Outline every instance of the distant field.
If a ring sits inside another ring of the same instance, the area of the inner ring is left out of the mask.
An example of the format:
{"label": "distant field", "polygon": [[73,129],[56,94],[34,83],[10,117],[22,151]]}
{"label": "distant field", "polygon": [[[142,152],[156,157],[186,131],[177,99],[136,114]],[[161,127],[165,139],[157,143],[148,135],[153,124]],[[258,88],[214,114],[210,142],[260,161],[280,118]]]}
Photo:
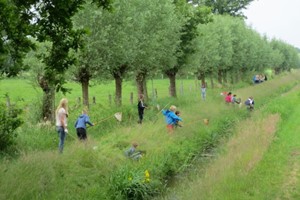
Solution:
{"label": "distant field", "polygon": [[[20,104],[27,104],[42,97],[42,93],[41,89],[28,80],[24,79],[5,79],[0,81],[0,93],[1,101],[5,101],[5,94],[8,94],[12,102],[17,102]],[[97,84],[91,83],[91,86],[89,88],[89,93],[90,101],[91,103],[94,96],[96,99],[96,103],[100,103],[106,106],[109,102],[109,95],[112,95],[112,99],[114,98],[115,88],[114,81],[103,84]],[[151,80],[147,83],[149,99],[153,96],[153,91],[157,91],[158,98],[164,98],[169,96],[168,88],[169,86],[169,79],[163,79],[157,80],[153,80],[153,86]],[[130,93],[132,92],[134,95],[134,102],[137,98],[136,96],[137,90],[134,81],[125,81],[123,84],[123,94],[122,100],[124,105],[131,103],[130,102]],[[71,82],[64,85],[68,88],[72,89],[71,93],[67,93],[65,97],[69,98],[70,104],[76,103],[78,98],[78,97],[82,97],[82,93],[80,84],[73,82]],[[186,93],[194,92],[198,81],[194,80],[177,80],[177,90],[179,96],[182,90]],[[57,101],[64,95],[59,92],[56,96]]]}

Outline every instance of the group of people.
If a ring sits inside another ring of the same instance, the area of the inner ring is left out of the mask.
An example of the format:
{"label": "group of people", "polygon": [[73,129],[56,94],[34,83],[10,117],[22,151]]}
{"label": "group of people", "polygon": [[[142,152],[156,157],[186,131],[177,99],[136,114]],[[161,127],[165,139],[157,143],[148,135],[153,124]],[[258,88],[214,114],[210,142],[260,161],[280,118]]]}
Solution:
{"label": "group of people", "polygon": [[236,94],[232,94],[231,92],[225,93],[227,92],[224,92],[221,94],[225,95],[225,103],[240,104],[241,102],[241,98],[238,98]]}
{"label": "group of people", "polygon": [[261,83],[265,81],[267,81],[267,76],[266,75],[258,74],[259,75],[254,75],[253,78],[253,82],[254,84]]}
{"label": "group of people", "polygon": [[[169,134],[172,134],[175,128],[177,127],[181,127],[183,126],[179,123],[183,121],[181,117],[180,116],[180,111],[177,110],[176,106],[172,105],[169,109],[162,109],[161,111],[162,113],[165,117],[166,125],[167,123],[166,127]],[[137,150],[138,144],[137,142],[133,142],[131,147],[127,150],[125,152],[125,156],[134,160],[139,160],[145,153],[145,151]],[[140,95],[140,96],[137,107],[138,107],[138,112],[139,118],[138,123],[141,124],[143,119],[144,110],[146,107],[143,101],[143,95]]]}
{"label": "group of people", "polygon": [[[68,132],[67,126],[68,110],[68,101],[66,98],[62,98],[56,110],[56,128],[58,133],[59,139],[59,152],[61,153],[63,152],[64,144],[65,139]],[[86,129],[87,129],[86,125],[89,124],[90,126],[94,126],[95,125],[91,122],[89,117],[87,113],[88,113],[86,109],[83,109],[82,113],[77,119],[74,126],[75,126],[77,135],[80,140],[86,140],[87,138],[87,133]]]}
{"label": "group of people", "polygon": [[[68,109],[68,101],[66,98],[62,98],[56,110],[56,128],[58,133],[59,139],[59,152],[62,153],[63,151],[65,138],[68,131],[67,127]],[[166,127],[169,134],[172,134],[176,127],[181,127],[182,118],[180,116],[180,111],[177,110],[176,106],[172,105],[169,109],[162,109],[161,112],[165,117]],[[94,126],[94,125],[90,120],[87,109],[83,109],[81,115],[77,119],[75,123],[76,132],[79,140],[85,141],[87,138],[87,125]],[[137,108],[138,106],[138,117],[139,115],[138,123],[142,124],[144,112],[145,108],[148,108],[144,102],[144,96],[140,94],[139,98]],[[229,103],[234,104],[241,104],[241,99],[237,98],[236,94],[232,94],[231,92],[224,92],[220,94],[225,96],[225,102],[229,104]],[[254,109],[254,101],[253,97],[249,97],[244,103],[250,111]],[[134,158],[139,158],[141,155],[136,156],[134,153],[138,143],[134,143],[131,148],[126,154],[130,157],[133,155]],[[206,97],[206,89],[205,85],[202,85],[201,92],[204,101]]]}
{"label": "group of people", "polygon": [[[167,125],[167,129],[169,133],[171,133],[175,127],[179,126],[179,127],[183,126],[178,122],[183,120],[180,117],[180,111],[177,110],[176,106],[173,105],[169,108],[171,109],[164,110],[166,109],[162,109],[162,113],[165,117],[165,118]],[[141,124],[142,124],[144,112],[145,108],[147,108],[146,104],[144,102],[144,97],[142,94],[139,96],[138,105],[137,103],[138,111],[138,117],[139,115],[138,123]]]}
{"label": "group of people", "polygon": [[[220,94],[225,96],[224,101],[225,99],[225,103],[230,104],[230,103],[234,104],[238,104],[241,105],[241,98],[237,98],[237,97],[234,93],[233,96],[231,92],[226,93],[228,92],[224,92]],[[244,103],[251,112],[254,108],[254,100],[252,96],[250,96]]]}

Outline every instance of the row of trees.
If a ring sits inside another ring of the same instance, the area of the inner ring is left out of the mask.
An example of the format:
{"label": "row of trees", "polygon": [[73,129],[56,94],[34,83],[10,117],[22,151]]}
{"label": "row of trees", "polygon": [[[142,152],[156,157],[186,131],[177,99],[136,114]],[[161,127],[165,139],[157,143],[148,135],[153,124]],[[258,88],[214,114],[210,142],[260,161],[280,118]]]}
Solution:
{"label": "row of trees", "polygon": [[[88,88],[90,80],[114,79],[116,87],[115,92],[115,103],[120,106],[122,102],[122,83],[125,78],[135,78],[138,94],[143,94],[147,97],[146,79],[158,73],[164,73],[170,80],[170,95],[176,98],[176,74],[181,73],[193,73],[204,83],[209,75],[213,85],[214,76],[220,83],[227,82],[227,78],[231,76],[231,82],[238,82],[248,71],[262,71],[266,68],[273,68],[277,73],[299,66],[299,58],[295,49],[286,43],[274,39],[270,41],[266,37],[262,37],[244,24],[241,11],[253,0],[237,0],[233,1],[223,0],[212,1],[208,0],[191,1],[181,0],[154,0],[150,1],[138,0],[133,1],[123,0],[116,0],[112,3],[108,0],[80,1],[76,0],[58,1],[51,0],[41,1],[6,1],[0,0],[0,27],[4,29],[0,46],[1,75],[12,76],[29,66],[44,94],[43,116],[51,120],[55,91],[68,91],[63,86],[67,72],[82,85],[83,100],[85,105],[89,105],[88,99]],[[26,60],[22,64],[22,58],[31,49],[35,50],[27,54]]]}

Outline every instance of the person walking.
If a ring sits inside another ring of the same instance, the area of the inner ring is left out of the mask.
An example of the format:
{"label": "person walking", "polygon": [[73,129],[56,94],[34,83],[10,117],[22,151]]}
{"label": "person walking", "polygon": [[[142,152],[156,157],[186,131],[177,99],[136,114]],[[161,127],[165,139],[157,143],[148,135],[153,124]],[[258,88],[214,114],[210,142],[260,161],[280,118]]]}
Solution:
{"label": "person walking", "polygon": [[66,98],[62,98],[64,99],[61,99],[59,104],[56,110],[56,129],[58,133],[59,139],[59,152],[62,153],[64,148],[64,143],[66,135],[68,132],[67,126],[68,110],[68,101]]}

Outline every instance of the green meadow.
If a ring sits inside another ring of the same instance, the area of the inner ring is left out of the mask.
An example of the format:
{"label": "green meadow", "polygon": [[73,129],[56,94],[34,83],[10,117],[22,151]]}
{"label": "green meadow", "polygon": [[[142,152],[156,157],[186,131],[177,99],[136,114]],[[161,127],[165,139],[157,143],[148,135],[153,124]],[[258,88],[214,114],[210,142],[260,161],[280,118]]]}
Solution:
{"label": "green meadow", "polygon": [[158,199],[191,199],[226,199],[230,200],[235,199],[300,199],[300,148],[299,129],[300,108],[299,101],[300,95],[299,90],[300,88],[298,84],[291,90],[278,96],[274,96],[272,100],[255,112],[248,118],[240,121],[234,129],[232,137],[218,146],[217,151],[209,161],[203,163],[203,160],[196,160],[192,168],[182,175],[179,175],[174,182],[174,186],[163,196]]}
{"label": "green meadow", "polygon": [[[238,87],[207,89],[207,99],[203,102],[196,80],[178,80],[178,99],[168,98],[168,81],[164,79],[148,81],[149,107],[145,112],[145,122],[141,125],[137,124],[136,90],[133,82],[125,82],[123,92],[123,105],[120,109],[109,104],[108,96],[113,94],[114,88],[113,83],[94,85],[90,88],[90,97],[96,96],[96,104],[91,104],[89,113],[93,122],[100,122],[95,126],[88,129],[88,140],[85,144],[77,140],[73,125],[82,108],[77,101],[81,93],[80,85],[73,83],[67,84],[73,91],[65,95],[70,101],[69,133],[66,140],[64,154],[58,154],[58,137],[53,125],[35,123],[34,116],[39,111],[36,105],[40,104],[41,92],[25,80],[13,79],[0,81],[0,94],[5,100],[5,93],[9,96],[12,102],[24,109],[23,116],[24,123],[17,131],[18,135],[15,146],[10,153],[0,155],[0,199],[167,199],[299,199],[299,192],[299,156],[298,152],[299,140],[296,133],[299,128],[297,120],[300,107],[296,104],[300,97],[298,90],[300,71],[295,71],[277,77],[261,84]],[[163,107],[167,108],[172,104],[177,106],[184,121],[183,126],[170,135],[166,130],[164,119],[160,111]],[[250,112],[243,106],[225,105],[221,92],[230,90],[244,101],[249,96],[253,96],[255,101],[255,110]],[[139,144],[139,148],[147,152],[139,162],[124,157],[124,151],[128,149],[134,140]],[[122,122],[117,121],[112,117],[115,112],[122,112]],[[158,98],[151,98],[152,89],[158,89]],[[130,92],[134,92],[134,103],[130,103]],[[209,124],[202,123],[204,119],[209,119]],[[63,95],[56,95],[57,102]]]}

